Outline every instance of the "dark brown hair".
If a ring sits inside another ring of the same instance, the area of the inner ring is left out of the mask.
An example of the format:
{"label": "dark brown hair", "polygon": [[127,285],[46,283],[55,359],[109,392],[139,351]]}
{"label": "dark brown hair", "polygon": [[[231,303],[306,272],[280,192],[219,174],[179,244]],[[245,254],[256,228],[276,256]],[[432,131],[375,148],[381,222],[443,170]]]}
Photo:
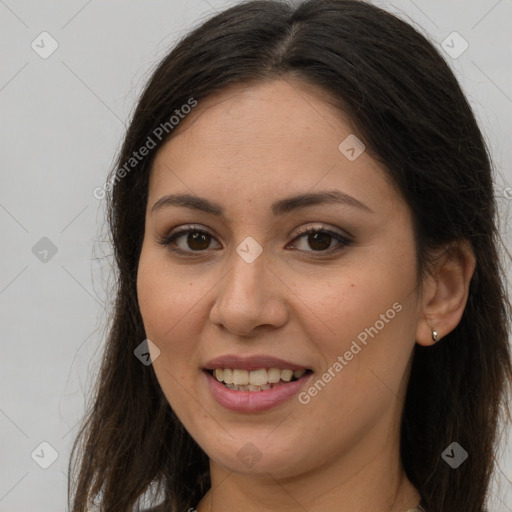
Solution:
{"label": "dark brown hair", "polygon": [[[323,90],[351,120],[371,155],[380,162],[413,212],[419,274],[428,272],[431,250],[457,240],[468,240],[476,257],[476,268],[470,284],[468,302],[459,325],[433,347],[415,346],[401,429],[401,455],[406,474],[419,491],[429,512],[484,512],[501,419],[511,419],[507,399],[512,379],[511,355],[508,341],[510,304],[507,298],[498,253],[499,238],[490,157],[470,107],[452,71],[432,44],[408,23],[366,2],[353,0],[310,0],[293,2],[264,0],[241,3],[207,20],[177,44],[152,74],[137,106],[110,179],[114,186],[107,196],[108,218],[116,264],[115,304],[95,395],[72,449],[69,474],[76,453],[79,457],[79,472],[75,482],[71,476],[67,494],[71,512],[83,512],[95,500],[105,512],[130,512],[148,492],[165,500],[169,511],[184,511],[198,503],[210,485],[208,457],[191,438],[170,407],[161,390],[151,365],[145,367],[134,355],[135,348],[146,338],[137,300],[136,283],[138,263],[143,237],[150,170],[157,151],[174,133],[168,130],[148,156],[127,173],[118,171],[176,111],[193,99],[198,102],[229,85],[292,76]],[[454,471],[440,456],[454,440],[469,452],[469,459]]]}

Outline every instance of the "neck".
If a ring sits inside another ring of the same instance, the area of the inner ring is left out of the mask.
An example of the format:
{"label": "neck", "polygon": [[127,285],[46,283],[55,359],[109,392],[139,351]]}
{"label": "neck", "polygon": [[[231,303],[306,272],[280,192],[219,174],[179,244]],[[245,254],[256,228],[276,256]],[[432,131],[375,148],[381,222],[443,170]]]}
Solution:
{"label": "neck", "polygon": [[282,477],[270,472],[248,474],[234,473],[210,461],[211,488],[198,505],[197,512],[232,512],[242,510],[246,512],[295,512],[299,510],[306,510],[310,512],[390,512],[404,512],[417,506],[421,496],[405,475],[398,453],[398,443],[387,443],[381,438],[378,446],[367,437],[359,445],[329,466],[316,467],[307,472],[298,473],[293,476]]}

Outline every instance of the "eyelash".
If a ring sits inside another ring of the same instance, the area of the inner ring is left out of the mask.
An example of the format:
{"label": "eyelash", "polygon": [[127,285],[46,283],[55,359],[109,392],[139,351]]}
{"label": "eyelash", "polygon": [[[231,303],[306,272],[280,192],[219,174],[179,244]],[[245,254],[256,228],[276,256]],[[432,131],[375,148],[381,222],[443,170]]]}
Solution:
{"label": "eyelash", "polygon": [[[339,242],[339,244],[332,248],[322,251],[304,251],[307,253],[315,253],[323,255],[330,255],[341,250],[340,245],[345,247],[351,245],[352,240],[338,233],[328,229],[323,226],[321,228],[311,227],[301,231],[292,241],[293,242],[307,235],[314,234],[325,234],[330,236]],[[199,233],[214,238],[211,234],[204,230],[193,227],[189,227],[162,238],[158,242],[159,244],[165,247],[169,246],[179,238],[190,233]],[[177,248],[171,248],[170,250],[176,253],[189,255],[191,253],[201,254],[207,250],[193,251],[187,251]]]}

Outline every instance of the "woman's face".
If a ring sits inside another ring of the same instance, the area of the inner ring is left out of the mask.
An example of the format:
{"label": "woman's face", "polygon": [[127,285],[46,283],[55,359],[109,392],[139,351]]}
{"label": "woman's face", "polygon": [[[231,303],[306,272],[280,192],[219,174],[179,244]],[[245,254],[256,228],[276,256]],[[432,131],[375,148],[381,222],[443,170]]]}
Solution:
{"label": "woman's face", "polygon": [[[161,352],[152,363],[162,390],[184,426],[218,468],[244,473],[269,473],[276,477],[290,476],[349,460],[354,471],[380,454],[398,450],[400,414],[421,309],[416,287],[415,247],[409,209],[375,160],[358,144],[346,119],[312,90],[293,80],[275,80],[256,85],[231,87],[199,103],[182,122],[174,137],[158,152],[151,174],[144,238],[138,272],[138,296],[147,337]],[[159,242],[180,232],[166,247]]]}

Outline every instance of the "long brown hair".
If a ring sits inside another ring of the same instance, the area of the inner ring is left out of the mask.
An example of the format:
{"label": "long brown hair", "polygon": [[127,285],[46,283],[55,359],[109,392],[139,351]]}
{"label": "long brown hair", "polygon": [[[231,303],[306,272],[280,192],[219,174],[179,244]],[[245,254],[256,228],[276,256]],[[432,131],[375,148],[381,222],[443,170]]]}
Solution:
{"label": "long brown hair", "polygon": [[[244,2],[210,18],[179,42],[158,66],[150,78],[133,115],[107,189],[108,219],[116,264],[115,303],[95,394],[74,444],[70,460],[69,511],[84,512],[95,501],[103,512],[128,512],[139,506],[142,496],[165,500],[169,511],[184,511],[198,503],[210,485],[208,458],[189,435],[166,401],[151,365],[142,365],[133,352],[146,338],[137,300],[136,279],[142,241],[150,171],[157,150],[174,134],[169,120],[176,110],[230,85],[292,75],[325,91],[352,120],[369,153],[383,165],[413,213],[419,273],[429,272],[429,251],[455,240],[468,240],[476,257],[476,269],[470,284],[468,302],[459,325],[433,347],[414,347],[412,369],[404,408],[401,435],[401,457],[408,477],[418,490],[429,512],[484,512],[501,420],[511,420],[508,400],[512,378],[511,352],[508,342],[510,305],[505,291],[503,271],[499,261],[499,238],[490,156],[471,109],[452,71],[433,45],[411,26],[393,15],[370,4],[355,0],[329,0],[283,1],[263,0]],[[454,471],[440,456],[454,440],[469,453],[468,460]],[[127,169],[126,164],[151,137],[154,146],[144,159]],[[80,466],[76,479],[71,477],[76,455]]]}

